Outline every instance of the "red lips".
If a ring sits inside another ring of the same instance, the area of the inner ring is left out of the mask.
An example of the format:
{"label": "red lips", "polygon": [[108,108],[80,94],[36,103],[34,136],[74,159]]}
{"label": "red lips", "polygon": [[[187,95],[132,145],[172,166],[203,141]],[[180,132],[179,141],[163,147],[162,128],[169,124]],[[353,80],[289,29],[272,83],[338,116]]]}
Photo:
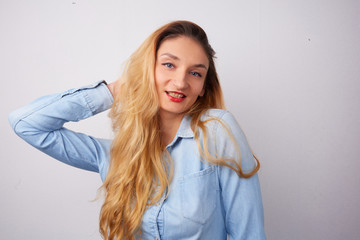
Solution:
{"label": "red lips", "polygon": [[[186,96],[186,95],[180,92],[172,91],[165,91],[166,94],[171,101],[176,102],[181,102],[185,100]],[[174,94],[177,95],[182,95],[180,96],[174,96]]]}

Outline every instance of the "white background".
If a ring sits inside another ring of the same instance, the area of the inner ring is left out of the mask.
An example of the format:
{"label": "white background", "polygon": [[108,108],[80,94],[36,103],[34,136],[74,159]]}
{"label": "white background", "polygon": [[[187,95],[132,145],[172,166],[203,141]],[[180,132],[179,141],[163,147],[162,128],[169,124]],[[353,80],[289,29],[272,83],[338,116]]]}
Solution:
{"label": "white background", "polygon": [[[181,19],[194,21],[204,28],[212,45],[217,52],[217,65],[228,109],[236,116],[262,166],[259,174],[262,189],[267,237],[271,240],[305,239],[350,240],[360,239],[359,217],[360,213],[360,173],[360,112],[360,1],[313,0],[309,1],[274,0],[222,1],[203,0],[199,1],[155,1],[45,0],[41,1],[1,0],[0,5],[0,65],[1,77],[0,160],[0,239],[101,239],[98,230],[98,216],[102,201],[92,202],[101,183],[97,174],[69,167],[45,155],[24,142],[13,133],[7,121],[9,112],[43,95],[89,84],[102,79],[112,82],[120,75],[122,63],[153,30],[170,21]],[[66,125],[72,129],[100,137],[111,137],[110,121],[105,113],[79,123]]]}

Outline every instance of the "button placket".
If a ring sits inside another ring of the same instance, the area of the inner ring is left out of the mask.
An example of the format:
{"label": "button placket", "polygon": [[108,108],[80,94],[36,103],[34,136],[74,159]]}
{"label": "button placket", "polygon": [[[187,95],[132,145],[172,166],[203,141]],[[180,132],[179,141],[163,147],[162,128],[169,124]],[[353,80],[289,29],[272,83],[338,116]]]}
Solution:
{"label": "button placket", "polygon": [[163,204],[166,199],[165,198],[166,194],[167,196],[168,188],[166,188],[162,196],[159,201],[155,204],[156,208],[156,212],[157,212],[155,221],[156,223],[157,234],[156,232],[157,237],[154,239],[160,240],[160,229],[158,224],[158,220],[161,210]]}

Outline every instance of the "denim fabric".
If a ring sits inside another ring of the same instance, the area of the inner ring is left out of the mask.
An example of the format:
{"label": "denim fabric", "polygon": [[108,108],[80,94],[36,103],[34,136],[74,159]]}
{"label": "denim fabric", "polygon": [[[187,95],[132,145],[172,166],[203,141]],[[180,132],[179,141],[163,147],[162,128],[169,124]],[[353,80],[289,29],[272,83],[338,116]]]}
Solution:
{"label": "denim fabric", "polygon": [[[174,173],[172,182],[167,191],[169,193],[166,199],[164,194],[161,200],[147,209],[143,217],[141,229],[143,239],[209,239],[213,240],[222,239],[244,239],[251,240],[266,239],[264,231],[264,221],[260,187],[257,174],[247,179],[239,177],[236,172],[227,167],[209,163],[201,157],[190,126],[191,116],[185,115],[182,121],[175,138],[167,147],[174,164]],[[90,117],[111,107],[113,100],[111,94],[103,81],[89,86],[70,90],[57,94],[42,97],[23,107],[9,114],[9,121],[16,134],[33,146],[47,154],[69,165],[99,173],[103,182],[106,176],[109,164],[109,153],[111,140],[101,139],[72,131],[63,127],[64,123],[71,121],[77,121]],[[224,110],[212,109],[202,116],[203,121],[215,117],[223,123],[213,120],[206,123],[209,141],[207,145],[210,153],[214,156],[219,156],[239,160],[244,171],[249,171],[254,167],[255,162],[244,135],[232,114]],[[226,129],[230,130],[236,143],[231,138]],[[201,143],[204,137],[199,130]],[[241,157],[237,155],[240,149]]]}

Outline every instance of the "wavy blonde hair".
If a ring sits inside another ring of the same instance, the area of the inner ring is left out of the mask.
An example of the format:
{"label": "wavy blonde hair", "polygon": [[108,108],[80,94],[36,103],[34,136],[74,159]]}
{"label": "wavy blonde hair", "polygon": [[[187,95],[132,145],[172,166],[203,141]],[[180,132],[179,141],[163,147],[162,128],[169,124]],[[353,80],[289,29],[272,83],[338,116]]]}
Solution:
{"label": "wavy blonde hair", "polygon": [[[201,155],[208,161],[227,166],[231,168],[243,177],[250,177],[258,171],[259,163],[252,172],[246,174],[242,172],[240,163],[233,160],[222,161],[212,156],[206,148],[207,134],[205,122],[200,120],[201,115],[210,108],[224,109],[223,94],[218,79],[214,62],[214,51],[208,42],[206,34],[201,27],[191,22],[185,21],[176,21],[165,25],[151,34],[131,56],[128,60],[121,78],[122,84],[116,97],[110,113],[115,134],[110,153],[111,158],[107,176],[102,187],[105,191],[105,200],[100,212],[100,231],[105,240],[124,239],[134,239],[135,234],[141,233],[140,228],[142,217],[147,207],[159,201],[166,188],[170,185],[172,170],[171,158],[164,158],[165,146],[161,146],[161,136],[159,132],[159,120],[158,115],[159,105],[154,76],[157,51],[164,40],[181,36],[189,37],[200,43],[209,59],[209,67],[205,81],[205,94],[197,100],[188,112],[192,116],[191,127],[195,134]],[[199,139],[199,127],[204,133],[204,148],[202,148]]]}

